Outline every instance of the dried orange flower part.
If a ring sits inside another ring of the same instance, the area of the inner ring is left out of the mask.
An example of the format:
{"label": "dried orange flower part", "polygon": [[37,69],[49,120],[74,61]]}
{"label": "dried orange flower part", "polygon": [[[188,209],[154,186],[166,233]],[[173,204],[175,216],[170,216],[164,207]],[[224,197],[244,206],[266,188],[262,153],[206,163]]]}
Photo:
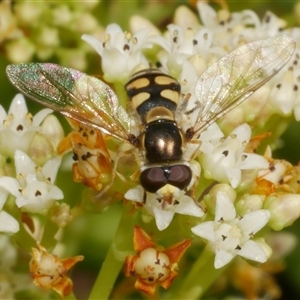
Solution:
{"label": "dried orange flower part", "polygon": [[153,295],[158,283],[166,289],[168,288],[173,280],[177,275],[178,263],[186,250],[191,244],[191,240],[185,240],[163,250],[161,246],[156,246],[152,240],[140,227],[136,226],[134,230],[134,248],[137,254],[128,256],[126,257],[125,266],[125,273],[127,277],[131,275],[137,277],[135,288],[149,295]]}
{"label": "dried orange flower part", "polygon": [[72,120],[68,120],[74,131],[61,141],[57,148],[58,154],[62,154],[70,151],[74,151],[73,178],[75,182],[80,182],[98,191],[102,190],[105,185],[110,183],[112,168],[110,156],[106,148],[102,134],[99,130],[98,130],[81,125],[77,122]]}
{"label": "dried orange flower part", "polygon": [[37,244],[38,249],[32,247],[32,253],[33,255],[29,265],[30,267],[30,273],[34,284],[45,289],[52,289],[58,293],[61,297],[65,297],[71,293],[73,288],[73,284],[70,278],[67,277],[68,270],[74,265],[78,262],[83,260],[85,258],[82,256],[77,256],[72,258],[60,259],[55,255],[48,253],[46,249],[38,243]]}
{"label": "dried orange flower part", "polygon": [[291,188],[288,183],[293,177],[292,172],[294,168],[292,164],[287,161],[282,159],[280,160],[272,158],[272,153],[270,147],[267,147],[264,156],[269,162],[269,169],[263,169],[259,171],[258,176],[256,180],[256,188],[253,192],[258,194],[262,194],[267,196],[273,193],[280,191],[289,192],[294,192]]}

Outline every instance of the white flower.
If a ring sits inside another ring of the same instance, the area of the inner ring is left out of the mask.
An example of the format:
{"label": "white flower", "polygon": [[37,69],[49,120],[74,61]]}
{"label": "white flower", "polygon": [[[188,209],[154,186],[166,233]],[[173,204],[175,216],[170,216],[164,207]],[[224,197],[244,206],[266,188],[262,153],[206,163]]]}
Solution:
{"label": "white flower", "polygon": [[[171,222],[173,218],[175,213],[176,213],[198,217],[202,217],[204,213],[201,207],[197,204],[193,198],[187,195],[185,191],[181,190],[176,187],[169,184],[167,184],[159,189],[155,194],[147,192],[146,195],[146,201],[144,201],[145,197],[144,190],[142,186],[138,186],[127,191],[124,197],[128,200],[143,204],[143,208],[145,212],[155,218],[156,224],[159,230],[163,230],[167,228]],[[200,167],[198,163],[192,160],[190,167],[194,175],[187,189],[188,190],[193,186],[200,175]]]}
{"label": "white flower", "polygon": [[37,113],[34,117],[28,112],[25,100],[22,94],[17,94],[12,101],[8,112],[7,114],[1,105],[0,108],[0,150],[3,155],[7,156],[12,158],[14,154],[16,149],[23,150],[21,151],[27,152],[28,147],[31,140],[36,131],[40,131],[39,125],[48,114],[53,111],[50,109],[43,109]]}
{"label": "white flower", "polygon": [[55,200],[59,200],[63,198],[63,194],[61,190],[53,184],[55,180],[58,169],[61,162],[61,158],[57,157],[49,160],[42,168],[36,166],[27,154],[19,150],[15,151],[15,162],[17,179],[12,177],[4,176],[0,178],[0,186],[11,194],[16,197],[16,205],[23,208],[26,211],[43,213],[50,207],[51,207]]}
{"label": "white flower", "polygon": [[270,100],[269,104],[271,110],[283,116],[289,116],[294,110],[295,117],[298,122],[300,119],[300,109],[299,111],[300,103],[300,99],[299,86],[298,79],[300,75],[300,71],[299,68],[294,68],[294,65],[296,65],[300,62],[299,60],[300,54],[300,50],[296,49],[291,59],[288,63],[284,68],[283,72],[276,76],[274,78],[271,82]]}
{"label": "white flower", "polygon": [[251,137],[251,130],[249,125],[243,124],[236,128],[225,140],[222,132],[215,123],[207,129],[209,130],[202,133],[200,138],[202,142],[200,149],[202,153],[200,155],[200,161],[202,166],[205,171],[205,176],[208,178],[212,178],[221,182],[229,182],[234,189],[240,184],[241,178],[242,170],[257,169],[264,169],[268,168],[268,161],[263,157],[256,154],[243,152],[245,149]]}
{"label": "white flower", "polygon": [[245,10],[238,12],[231,13],[227,10],[221,10],[217,12],[209,5],[201,1],[200,0],[197,4],[199,14],[202,22],[206,28],[212,31],[214,36],[213,43],[214,45],[226,48],[231,51],[242,43],[248,43],[252,41],[262,39],[280,34],[285,26],[285,21],[279,18],[271,12],[267,12],[261,21],[257,14],[251,10]]}
{"label": "white flower", "polygon": [[183,68],[186,63],[191,63],[197,72],[198,78],[208,66],[219,58],[226,54],[224,50],[218,47],[212,47],[213,36],[211,31],[207,28],[195,29],[189,28],[185,29],[178,25],[170,24],[168,27],[168,34],[166,38],[161,36],[151,36],[150,40],[154,43],[159,45],[164,49],[158,54],[158,58],[163,70],[176,78],[179,78]]}
{"label": "white flower", "polygon": [[147,38],[151,30],[145,29],[138,30],[132,37],[130,33],[123,32],[119,25],[115,24],[110,24],[106,29],[105,39],[101,41],[92,36],[84,34],[81,38],[92,46],[102,58],[102,69],[104,73],[104,78],[110,82],[118,81],[122,83],[126,81],[133,70],[141,66],[148,67],[149,64],[142,52],[143,49],[152,47],[152,44],[147,42]]}
{"label": "white flower", "polygon": [[267,260],[267,255],[261,246],[261,241],[258,243],[252,240],[253,235],[266,225],[270,217],[269,211],[265,210],[259,210],[246,214],[242,217],[238,217],[234,206],[230,199],[227,197],[226,193],[220,191],[217,195],[215,217],[214,221],[210,221],[199,224],[191,229],[193,233],[207,240],[209,245],[216,255],[214,265],[216,269],[223,267],[227,264],[237,255],[239,255],[247,259],[262,263]]}
{"label": "white flower", "polygon": [[[203,217],[204,213],[200,206],[190,197],[186,195],[182,192],[179,197],[178,197],[170,203],[165,201],[159,200],[157,194],[149,193],[147,191],[146,201],[143,207],[144,211],[155,218],[156,223],[158,230],[163,230],[167,228],[171,222],[173,218],[175,213],[199,217]],[[144,189],[140,186],[131,189],[123,196],[128,200],[135,201],[133,202],[143,203]],[[165,185],[161,190],[165,191],[169,189],[173,193],[176,188],[170,185]]]}

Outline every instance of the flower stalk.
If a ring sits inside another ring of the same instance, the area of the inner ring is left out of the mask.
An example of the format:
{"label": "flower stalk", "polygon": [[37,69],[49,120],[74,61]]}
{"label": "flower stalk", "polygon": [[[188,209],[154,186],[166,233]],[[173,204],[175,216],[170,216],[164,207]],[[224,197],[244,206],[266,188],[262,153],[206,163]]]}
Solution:
{"label": "flower stalk", "polygon": [[88,299],[103,299],[108,299],[113,289],[116,280],[123,266],[125,258],[132,250],[132,240],[133,234],[132,229],[136,221],[136,214],[131,212],[126,206],[120,219],[118,227],[100,271],[98,275]]}

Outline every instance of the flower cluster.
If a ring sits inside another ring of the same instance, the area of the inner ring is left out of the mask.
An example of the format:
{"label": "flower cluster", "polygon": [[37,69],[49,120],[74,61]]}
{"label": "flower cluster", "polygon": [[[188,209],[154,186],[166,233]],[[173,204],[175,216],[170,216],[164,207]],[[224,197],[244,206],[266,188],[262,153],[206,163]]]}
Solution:
{"label": "flower cluster", "polygon": [[[154,217],[157,228],[161,231],[173,226],[174,213],[182,215],[181,220],[190,226],[191,231],[205,241],[208,250],[215,253],[214,267],[218,269],[226,265],[237,255],[260,264],[265,263],[271,255],[272,251],[259,231],[279,230],[292,224],[300,215],[300,199],[293,175],[299,169],[283,161],[275,161],[268,150],[265,155],[255,153],[259,144],[270,135],[265,129],[268,123],[268,131],[272,130],[270,126],[281,126],[277,123],[270,123],[274,119],[285,124],[282,118],[294,114],[295,118],[299,119],[298,87],[297,83],[300,37],[298,28],[285,29],[285,22],[269,11],[261,20],[254,12],[247,10],[232,14],[225,10],[216,12],[207,4],[199,1],[197,5],[202,25],[192,12],[185,7],[179,7],[175,13],[174,24],[168,25],[166,33],[162,33],[146,20],[136,16],[131,18],[130,22],[132,33],[123,32],[117,24],[108,25],[102,40],[85,34],[82,38],[89,43],[102,58],[103,77],[113,84],[124,83],[132,73],[138,70],[155,66],[174,77],[180,82],[183,95],[189,94],[189,103],[197,102],[197,95],[194,91],[198,78],[210,65],[238,47],[257,40],[284,34],[291,35],[296,42],[296,49],[290,60],[274,78],[267,82],[246,101],[225,115],[218,123],[214,123],[205,131],[201,133],[198,155],[190,162],[194,176],[191,182],[192,192],[187,194],[169,185],[164,186],[154,194],[145,192],[141,186],[133,187],[125,193],[125,199],[135,202],[135,210],[142,207],[143,221],[147,223]],[[271,138],[275,141],[280,135],[276,131]],[[132,263],[126,263],[133,268]],[[289,210],[294,207],[293,213]]]}
{"label": "flower cluster", "polygon": [[89,51],[80,40],[80,33],[96,34],[102,31],[102,27],[100,26],[96,17],[92,14],[92,10],[97,6],[98,1],[94,1],[86,3],[49,3],[43,2],[35,3],[31,1],[24,1],[17,3],[10,1],[3,1],[0,6],[0,16],[3,21],[0,27],[0,40],[6,55],[11,62],[18,63],[31,61],[35,55],[39,60],[44,61],[51,59],[55,56],[62,64],[82,70],[87,68],[87,55]]}
{"label": "flower cluster", "polygon": [[2,106],[0,107],[1,115],[1,126],[0,130],[1,150],[1,157],[2,161],[0,182],[1,192],[1,211],[0,216],[6,220],[3,224],[5,224],[1,231],[16,233],[19,229],[19,222],[5,211],[5,204],[9,194],[15,197],[15,202],[16,206],[26,212],[45,213],[51,207],[55,200],[59,200],[63,198],[63,193],[58,187],[54,185],[59,166],[62,159],[55,155],[55,150],[58,140],[62,138],[63,134],[61,127],[58,121],[49,115],[51,109],[43,109],[33,117],[27,110],[24,98],[21,94],[17,94],[13,100],[7,115]]}

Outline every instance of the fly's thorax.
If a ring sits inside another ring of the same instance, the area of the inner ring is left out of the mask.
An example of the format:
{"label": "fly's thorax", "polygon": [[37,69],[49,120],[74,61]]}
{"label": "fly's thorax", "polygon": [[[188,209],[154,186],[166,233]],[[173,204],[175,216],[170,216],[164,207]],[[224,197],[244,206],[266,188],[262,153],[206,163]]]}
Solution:
{"label": "fly's thorax", "polygon": [[145,151],[145,156],[147,163],[159,163],[163,164],[167,163],[181,160],[182,155],[183,137],[181,132],[177,125],[174,121],[170,120],[163,119],[159,119],[152,122],[146,125],[145,128],[140,137],[140,142]]}
{"label": "fly's thorax", "polygon": [[170,76],[161,72],[161,71],[153,69],[145,70],[137,73],[132,76],[125,86],[129,101],[131,102],[131,107],[136,110],[140,117],[143,123],[147,123],[146,117],[150,111],[156,107],[163,107],[169,111],[174,116],[175,112],[177,108],[180,97],[180,85],[177,80]]}

